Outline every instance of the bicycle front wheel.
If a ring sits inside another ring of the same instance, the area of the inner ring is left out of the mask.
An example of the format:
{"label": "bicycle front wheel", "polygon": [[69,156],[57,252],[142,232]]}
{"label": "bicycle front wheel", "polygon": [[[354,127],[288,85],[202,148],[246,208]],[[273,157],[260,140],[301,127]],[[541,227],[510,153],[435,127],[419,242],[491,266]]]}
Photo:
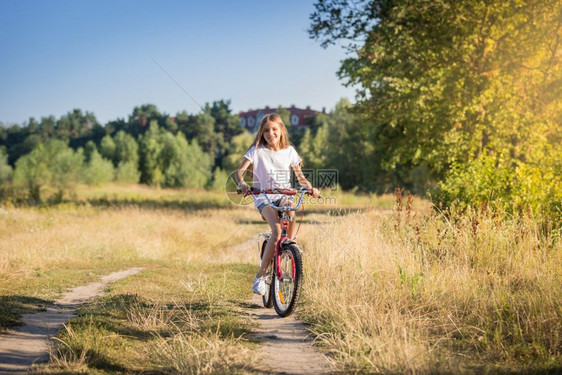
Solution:
{"label": "bicycle front wheel", "polygon": [[297,304],[301,290],[303,274],[301,251],[296,244],[282,246],[280,257],[280,266],[282,273],[281,278],[274,274],[273,293],[273,305],[278,315],[282,317],[286,317],[292,314]]}

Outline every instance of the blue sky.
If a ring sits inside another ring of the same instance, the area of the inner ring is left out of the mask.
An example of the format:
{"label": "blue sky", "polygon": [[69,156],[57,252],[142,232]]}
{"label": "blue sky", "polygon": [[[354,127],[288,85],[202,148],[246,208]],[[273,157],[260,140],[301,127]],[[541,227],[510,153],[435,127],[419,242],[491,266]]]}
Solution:
{"label": "blue sky", "polygon": [[75,108],[93,112],[102,124],[117,118],[126,118],[138,104],[153,103],[162,111],[172,115],[183,110],[195,114],[201,110],[154,62],[152,57],[200,104],[222,99],[230,100],[234,112],[268,106],[310,106],[314,109],[331,109],[342,96],[353,101],[353,90],[342,85],[335,75],[346,52],[340,47],[321,48],[317,42],[309,38],[306,31],[310,24],[309,16],[314,10],[314,1],[138,1],[126,0],[104,1],[51,1],[1,0],[0,5],[0,122],[21,124],[30,117],[60,116]]}

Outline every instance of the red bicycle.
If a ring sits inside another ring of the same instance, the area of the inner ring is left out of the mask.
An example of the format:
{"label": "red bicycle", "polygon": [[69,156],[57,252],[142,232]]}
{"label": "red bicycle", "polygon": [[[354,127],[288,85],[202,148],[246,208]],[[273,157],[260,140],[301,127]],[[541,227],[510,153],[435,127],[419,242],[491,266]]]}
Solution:
{"label": "red bicycle", "polygon": [[[251,188],[247,195],[256,195],[263,194],[272,208],[278,211],[280,215],[281,235],[275,246],[275,253],[271,262],[266,272],[266,278],[267,292],[262,298],[264,307],[269,308],[274,307],[278,315],[282,317],[286,317],[292,314],[297,304],[300,295],[303,277],[302,251],[295,241],[288,237],[288,231],[289,223],[293,219],[289,216],[289,212],[298,210],[301,206],[305,194],[312,195],[312,191],[307,188],[301,188],[298,202],[295,207],[291,207],[290,202],[285,205],[277,205],[271,201],[267,194],[282,194],[286,196],[295,196],[300,192],[295,189],[269,189],[265,190],[256,188]],[[260,263],[263,256],[267,242],[270,241],[271,233],[260,233],[258,236],[258,246],[260,258]],[[259,245],[260,237],[265,238],[260,249]]]}

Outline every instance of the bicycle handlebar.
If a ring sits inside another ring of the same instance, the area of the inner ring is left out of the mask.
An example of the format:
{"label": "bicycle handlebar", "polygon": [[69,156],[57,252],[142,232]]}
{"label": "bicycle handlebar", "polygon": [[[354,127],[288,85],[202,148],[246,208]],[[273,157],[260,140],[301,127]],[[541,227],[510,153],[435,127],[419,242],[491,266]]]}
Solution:
{"label": "bicycle handlebar", "polygon": [[[305,194],[312,195],[312,190],[305,187],[300,188],[300,195],[297,206],[292,208],[288,206],[283,206],[281,207],[276,205],[272,202],[267,194],[297,195],[299,190],[290,188],[265,189],[250,187],[250,191],[244,195],[256,195],[263,194],[267,200],[269,205],[273,208],[278,211],[295,211],[299,209],[302,204],[303,199]],[[242,192],[239,188],[236,193],[241,194]]]}

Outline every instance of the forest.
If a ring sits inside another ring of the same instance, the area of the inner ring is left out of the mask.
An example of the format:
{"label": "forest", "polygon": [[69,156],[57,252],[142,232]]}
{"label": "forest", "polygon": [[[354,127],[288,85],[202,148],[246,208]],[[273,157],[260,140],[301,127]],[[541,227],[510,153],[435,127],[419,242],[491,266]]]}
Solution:
{"label": "forest", "polygon": [[[43,117],[38,121],[32,117],[23,124],[0,127],[0,185],[3,199],[22,199],[37,203],[43,201],[42,190],[47,187],[55,190],[54,199],[59,201],[78,184],[99,185],[107,182],[134,183],[165,187],[222,188],[227,174],[236,169],[254,137],[241,127],[239,116],[232,113],[229,101],[221,100],[205,105],[205,111],[197,114],[188,114],[185,110],[173,116],[160,112],[154,104],[146,104],[135,107],[127,119],[118,119],[103,125],[99,123],[93,113],[75,109],[57,119],[53,116]],[[317,129],[330,122],[332,117],[339,122],[350,106],[348,101],[344,100],[329,116],[322,113],[306,119],[308,126],[289,130],[296,146],[303,144],[303,158],[306,164],[320,166],[314,155]],[[280,107],[276,110],[284,119],[285,124],[289,124],[290,111]],[[351,180],[345,187],[353,187]]]}

